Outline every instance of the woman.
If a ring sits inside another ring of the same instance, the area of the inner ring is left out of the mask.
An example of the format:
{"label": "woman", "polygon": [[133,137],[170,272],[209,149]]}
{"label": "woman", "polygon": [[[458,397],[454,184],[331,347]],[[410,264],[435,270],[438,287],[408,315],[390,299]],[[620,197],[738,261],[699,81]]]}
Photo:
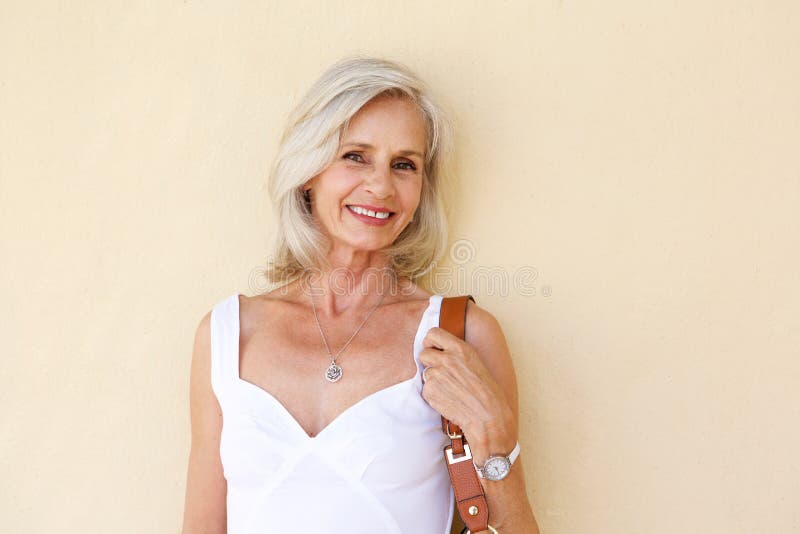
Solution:
{"label": "woman", "polygon": [[[501,328],[491,314],[469,301],[464,341],[437,326],[442,295],[428,293],[412,280],[442,254],[447,240],[440,191],[449,138],[447,124],[421,82],[403,66],[379,59],[353,58],[335,64],[315,84],[291,116],[269,182],[277,218],[273,267],[267,275],[281,287],[251,298],[235,294],[218,303],[201,321],[196,334],[191,376],[192,443],[188,473],[183,533],[319,532],[445,534],[451,529],[453,499],[442,450],[449,441],[440,428],[440,413],[461,427],[471,446],[474,463],[481,468],[490,455],[509,455],[517,443],[517,390],[512,362]],[[481,479],[490,509],[489,523],[503,534],[531,534],[539,531],[526,496],[522,467],[518,458],[502,480]]]}

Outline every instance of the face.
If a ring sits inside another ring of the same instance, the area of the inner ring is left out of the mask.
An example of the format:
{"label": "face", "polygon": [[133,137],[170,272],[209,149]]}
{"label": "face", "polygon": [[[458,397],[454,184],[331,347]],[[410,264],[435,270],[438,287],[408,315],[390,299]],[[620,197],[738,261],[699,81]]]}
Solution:
{"label": "face", "polygon": [[404,98],[379,96],[362,107],[352,118],[346,131],[342,134],[339,147],[333,162],[328,168],[305,184],[304,189],[311,189],[312,215],[323,232],[331,238],[334,250],[349,249],[364,251],[375,251],[391,245],[411,220],[419,204],[422,185],[426,142],[426,132],[424,119],[414,103]]}

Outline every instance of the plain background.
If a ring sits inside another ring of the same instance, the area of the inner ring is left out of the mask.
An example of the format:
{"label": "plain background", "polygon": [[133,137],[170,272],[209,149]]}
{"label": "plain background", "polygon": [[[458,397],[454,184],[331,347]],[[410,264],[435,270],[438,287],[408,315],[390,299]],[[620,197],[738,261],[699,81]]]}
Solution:
{"label": "plain background", "polygon": [[535,273],[533,296],[472,285],[466,289],[501,322],[511,347],[520,383],[523,452],[531,502],[544,534],[800,533],[800,395],[800,255],[798,251],[800,188],[800,3],[777,1],[299,2],[44,2],[3,0],[0,4],[0,381],[0,516],[6,533],[175,533],[180,529],[189,446],[188,379],[193,336],[199,320],[217,302],[234,292],[257,293],[270,229],[265,180],[289,108],[329,64],[348,54],[373,54],[403,61],[426,79],[453,115],[458,134],[457,182],[448,196],[459,269]]}

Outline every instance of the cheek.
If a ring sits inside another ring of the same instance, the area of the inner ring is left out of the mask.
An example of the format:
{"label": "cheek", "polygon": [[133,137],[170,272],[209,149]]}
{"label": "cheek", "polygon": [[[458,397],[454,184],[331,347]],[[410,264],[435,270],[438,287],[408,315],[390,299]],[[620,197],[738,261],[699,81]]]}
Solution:
{"label": "cheek", "polygon": [[335,164],[329,168],[326,174],[329,176],[332,181],[339,182],[349,181],[351,182],[359,179],[358,173],[355,169],[349,168],[347,165],[343,164]]}
{"label": "cheek", "polygon": [[404,206],[411,211],[415,210],[418,206],[421,199],[421,181],[417,180],[412,182],[405,183],[401,186],[397,188],[403,199]]}
{"label": "cheek", "polygon": [[347,196],[357,184],[359,180],[358,176],[354,172],[342,167],[333,166],[320,175],[317,184],[317,189],[325,194],[332,202],[337,202],[342,201],[340,197]]}

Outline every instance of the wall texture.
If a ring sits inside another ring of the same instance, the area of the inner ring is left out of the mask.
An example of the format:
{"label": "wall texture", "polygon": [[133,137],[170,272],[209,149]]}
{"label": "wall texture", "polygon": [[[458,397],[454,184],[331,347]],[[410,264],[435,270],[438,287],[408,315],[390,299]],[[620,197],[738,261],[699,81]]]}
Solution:
{"label": "wall texture", "polygon": [[519,378],[529,494],[542,530],[549,534],[800,533],[800,397],[797,392],[800,373],[800,215],[800,4],[792,0],[669,2],[614,1],[398,2],[372,1],[302,2],[46,2],[1,0],[0,5],[0,289],[5,303],[0,312],[0,516],[6,533],[175,533],[180,527],[189,443],[188,376],[193,334],[200,318],[215,302],[234,292],[255,293],[269,233],[265,179],[285,116],[294,102],[327,65],[345,55],[360,52],[395,58],[415,68],[445,100],[458,128],[458,185],[452,190],[454,264],[479,302],[499,318],[511,346]]}

